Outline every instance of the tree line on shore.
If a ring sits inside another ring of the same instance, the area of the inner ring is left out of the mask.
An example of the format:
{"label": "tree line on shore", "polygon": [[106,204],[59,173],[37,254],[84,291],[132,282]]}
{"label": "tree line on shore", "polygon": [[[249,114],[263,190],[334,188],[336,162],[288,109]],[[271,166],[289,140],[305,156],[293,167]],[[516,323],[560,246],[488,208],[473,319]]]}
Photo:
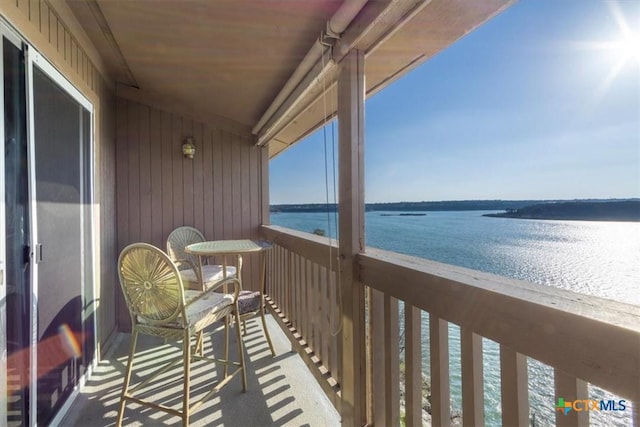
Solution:
{"label": "tree line on shore", "polygon": [[[380,211],[398,212],[435,211],[504,210],[506,214],[514,215],[538,212],[549,212],[553,210],[560,212],[582,212],[587,216],[589,211],[601,216],[603,212],[611,212],[615,215],[624,215],[633,217],[640,211],[636,208],[640,203],[640,199],[578,199],[576,200],[469,200],[447,201],[398,202],[378,203],[366,203],[365,208],[367,212]],[[337,204],[312,203],[310,204],[283,204],[271,205],[271,213],[324,213],[337,211]]]}

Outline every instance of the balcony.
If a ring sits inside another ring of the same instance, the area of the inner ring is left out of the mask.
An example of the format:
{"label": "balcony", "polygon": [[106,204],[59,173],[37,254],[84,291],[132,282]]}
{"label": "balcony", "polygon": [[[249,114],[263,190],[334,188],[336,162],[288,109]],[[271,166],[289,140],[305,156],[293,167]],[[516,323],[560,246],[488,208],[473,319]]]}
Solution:
{"label": "balcony", "polygon": [[[531,284],[371,248],[358,257],[359,272],[367,302],[361,364],[352,367],[343,356],[343,330],[337,275],[337,247],[326,244],[328,239],[275,226],[263,226],[263,235],[276,244],[268,257],[269,323],[278,355],[272,359],[258,323],[251,321],[245,341],[248,358],[249,392],[242,394],[237,380],[224,387],[221,393],[207,402],[193,417],[193,425],[339,425],[341,402],[340,386],[344,372],[360,370],[365,384],[365,403],[371,424],[382,425],[443,425],[462,416],[463,425],[485,425],[483,338],[489,338],[499,346],[502,425],[530,425],[535,413],[538,420],[552,420],[561,425],[600,425],[585,411],[571,411],[568,415],[555,411],[556,395],[567,401],[589,399],[588,384],[596,385],[624,400],[626,408],[618,420],[623,425],[638,424],[640,315],[638,307]],[[64,423],[68,425],[110,425],[116,414],[130,335],[120,333],[74,404]],[[550,397],[545,407],[530,406],[527,357],[540,361],[553,369],[555,395]],[[460,327],[462,392],[457,402],[451,391],[450,348],[450,322]],[[140,362],[148,370],[180,350],[172,344],[145,340]],[[172,424],[177,420],[168,415],[130,405],[125,412],[125,425]],[[159,380],[160,396],[171,404],[179,405],[181,394],[180,382],[168,382],[180,374],[179,369]],[[221,373],[197,370],[192,388],[196,400]],[[423,373],[430,379],[430,416],[424,412]],[[220,332],[208,344],[207,353],[222,348]],[[423,351],[429,352],[431,366],[422,366]],[[423,313],[428,313],[428,330],[423,330]],[[453,415],[450,404],[463,410]],[[401,329],[404,333],[404,350],[399,339]],[[402,319],[399,301],[405,306]]]}

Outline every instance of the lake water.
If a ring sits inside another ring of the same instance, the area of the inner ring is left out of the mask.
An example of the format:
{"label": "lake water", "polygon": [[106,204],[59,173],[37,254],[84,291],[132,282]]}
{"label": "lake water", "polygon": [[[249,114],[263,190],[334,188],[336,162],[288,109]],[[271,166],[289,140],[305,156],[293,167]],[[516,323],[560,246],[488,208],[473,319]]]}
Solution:
{"label": "lake water", "polygon": [[[640,305],[640,223],[629,222],[529,220],[483,217],[484,211],[430,212],[423,216],[398,216],[396,212],[366,212],[365,233],[366,245],[545,285],[558,287],[604,298]],[[538,362],[529,360],[529,381],[531,412],[535,414],[538,426],[555,425],[555,408],[552,375],[552,369]],[[485,389],[485,408],[486,426],[500,425],[500,390],[498,366],[499,357],[497,344],[484,339]],[[276,213],[271,215],[272,224],[308,232],[321,228],[335,238],[334,216],[324,213]],[[459,329],[452,325],[450,329],[451,377],[451,390],[455,402],[460,402],[460,372]],[[631,408],[623,412],[590,412],[591,424],[598,426],[631,426]],[[423,345],[428,349],[428,316],[424,316]],[[592,387],[589,392],[596,399],[612,397]],[[428,350],[423,355],[425,372],[428,372]],[[454,403],[454,410],[461,411]]]}

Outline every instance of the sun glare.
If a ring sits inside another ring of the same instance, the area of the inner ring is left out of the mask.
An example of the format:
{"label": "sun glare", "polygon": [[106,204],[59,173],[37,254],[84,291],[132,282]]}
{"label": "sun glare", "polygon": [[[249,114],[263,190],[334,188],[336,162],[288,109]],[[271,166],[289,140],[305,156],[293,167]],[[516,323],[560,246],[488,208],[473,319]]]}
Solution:
{"label": "sun glare", "polygon": [[[612,1],[607,3],[611,17],[615,22],[616,30],[605,40],[586,42],[581,46],[597,54],[598,61],[607,68],[606,74],[599,85],[595,89],[593,96],[593,104],[597,103],[607,92],[615,81],[625,73],[628,77],[628,72],[640,74],[640,32],[636,31],[635,23],[638,19],[637,12],[623,12],[618,2]],[[628,23],[634,23],[633,27]]]}
{"label": "sun glare", "polygon": [[631,61],[635,62],[635,65],[640,65],[640,34],[626,34],[618,41],[613,43],[612,49],[615,53],[619,61],[625,64]]}
{"label": "sun glare", "polygon": [[632,30],[629,24],[629,18],[635,23],[635,17],[625,16],[617,2],[609,2],[609,8],[612,16],[615,20],[619,31],[617,38],[611,42],[606,44],[609,52],[613,54],[617,71],[621,68],[628,64],[634,66],[640,66],[640,33]]}

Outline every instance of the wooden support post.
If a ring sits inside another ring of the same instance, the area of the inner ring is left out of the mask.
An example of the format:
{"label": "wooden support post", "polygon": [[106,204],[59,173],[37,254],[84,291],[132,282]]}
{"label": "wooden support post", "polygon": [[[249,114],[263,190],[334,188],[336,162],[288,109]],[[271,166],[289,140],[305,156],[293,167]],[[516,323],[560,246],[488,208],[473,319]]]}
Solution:
{"label": "wooden support post", "polygon": [[270,225],[270,217],[269,194],[270,196],[269,187],[269,163],[268,146],[263,146],[259,148],[261,175],[260,173],[261,184],[260,188],[261,214],[261,225]]}
{"label": "wooden support post", "polygon": [[556,407],[560,399],[564,402],[572,402],[576,400],[589,400],[587,383],[572,376],[556,368],[554,371],[555,386],[556,420],[556,426],[560,427],[585,426],[589,424],[589,413],[586,411],[579,411],[571,410],[566,412]]}
{"label": "wooden support post", "polygon": [[461,328],[461,353],[463,414],[463,426],[475,427],[480,427],[484,426],[484,394],[483,371],[482,337],[465,328]]}
{"label": "wooden support post", "polygon": [[528,386],[527,363],[527,357],[503,345],[500,345],[501,386],[502,426],[509,427],[516,426],[527,427],[529,422]]}
{"label": "wooden support post", "polygon": [[340,289],[343,304],[342,323],[342,382],[341,386],[342,400],[342,425],[347,426],[360,426],[366,424],[365,373],[364,288],[358,277],[356,258],[357,254],[364,251],[364,82],[364,53],[354,49],[341,61],[338,82],[339,157],[339,245],[340,267],[339,277]]}

